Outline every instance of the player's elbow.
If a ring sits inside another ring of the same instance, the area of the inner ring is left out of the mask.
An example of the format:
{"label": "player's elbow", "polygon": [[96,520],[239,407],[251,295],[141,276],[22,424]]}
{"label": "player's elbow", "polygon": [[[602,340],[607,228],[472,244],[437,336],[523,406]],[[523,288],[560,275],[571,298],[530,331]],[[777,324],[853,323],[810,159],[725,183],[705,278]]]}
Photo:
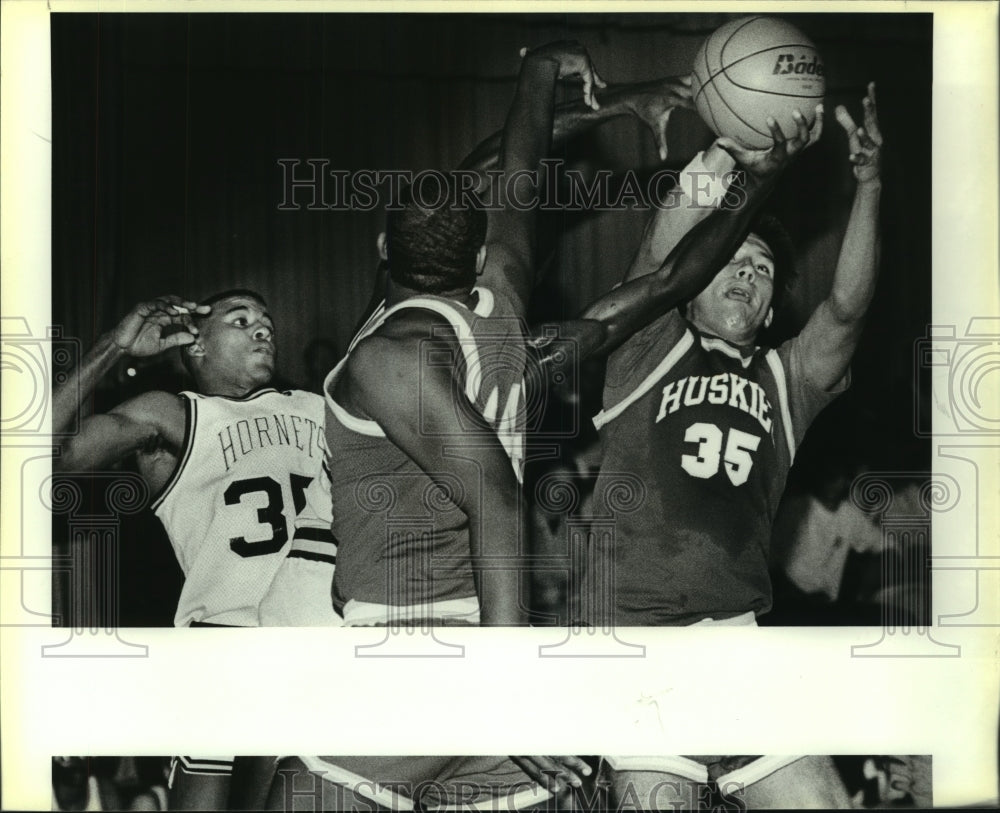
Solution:
{"label": "player's elbow", "polygon": [[833,293],[827,302],[829,315],[838,327],[842,329],[859,328],[867,311],[870,298],[847,295],[840,295]]}

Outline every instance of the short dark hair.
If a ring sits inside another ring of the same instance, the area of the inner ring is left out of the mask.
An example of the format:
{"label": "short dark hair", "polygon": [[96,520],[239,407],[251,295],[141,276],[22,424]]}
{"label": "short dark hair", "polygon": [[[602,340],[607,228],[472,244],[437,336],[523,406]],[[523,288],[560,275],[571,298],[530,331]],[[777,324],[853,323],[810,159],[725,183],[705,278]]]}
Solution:
{"label": "short dark hair", "polygon": [[761,214],[756,217],[747,230],[747,234],[754,234],[766,243],[774,258],[774,274],[771,307],[776,316],[794,281],[796,275],[794,257],[794,248],[788,232],[777,218],[769,214]]}
{"label": "short dark hair", "polygon": [[424,293],[433,294],[473,287],[476,276],[476,256],[486,237],[487,220],[485,212],[467,200],[456,206],[454,177],[445,173],[427,173],[417,178],[414,184],[405,186],[400,192],[399,202],[402,208],[390,210],[387,216],[386,247],[390,277],[397,283]]}
{"label": "short dark hair", "polygon": [[235,288],[219,292],[211,295],[199,303],[202,305],[212,305],[226,298],[241,296],[255,299],[261,304],[267,306],[267,302],[262,295],[252,289]]}
{"label": "short dark hair", "polygon": [[[232,297],[245,297],[254,299],[266,308],[267,303],[263,296],[252,289],[234,288],[215,293],[202,300],[199,304],[212,306],[225,299]],[[179,349],[182,365],[187,373],[193,375],[194,370],[192,361],[182,345]],[[211,316],[211,314],[201,315],[193,313],[193,321],[199,322]]]}

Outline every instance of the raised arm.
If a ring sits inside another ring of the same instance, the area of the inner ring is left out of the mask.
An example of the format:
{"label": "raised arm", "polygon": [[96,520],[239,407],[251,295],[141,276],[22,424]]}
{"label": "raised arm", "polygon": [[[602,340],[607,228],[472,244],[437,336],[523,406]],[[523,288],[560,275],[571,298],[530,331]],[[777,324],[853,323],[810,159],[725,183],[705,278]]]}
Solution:
{"label": "raised arm", "polygon": [[[173,347],[193,343],[197,329],[191,322],[191,313],[208,313],[210,309],[172,295],[138,304],[112,331],[103,335],[82,360],[73,377],[55,389],[53,396],[53,434],[58,435],[67,431],[102,377],[126,356],[142,357],[155,355]],[[107,414],[91,416],[81,422],[80,432],[64,439],[62,454],[55,459],[54,467],[61,470],[93,469],[110,464],[153,443],[164,427],[173,440],[179,410],[181,435],[183,431],[183,409],[176,397],[163,393],[147,393],[120,405]]]}
{"label": "raised arm", "polygon": [[[577,135],[597,125],[613,118],[630,115],[639,118],[652,132],[661,160],[666,160],[668,152],[666,133],[670,115],[678,107],[693,108],[690,76],[672,77],[639,83],[610,85],[601,91],[599,108],[588,105],[583,99],[555,105],[552,130],[552,147],[557,148]],[[483,171],[496,168],[499,162],[503,131],[499,130],[485,139],[462,161],[460,168]]]}
{"label": "raised arm", "polygon": [[880,243],[878,222],[881,188],[881,149],[883,140],[877,117],[874,83],[870,83],[863,104],[863,126],[859,128],[843,105],[836,108],[836,118],[847,134],[853,173],[857,182],[852,207],[829,295],[815,310],[798,338],[806,372],[812,384],[821,389],[829,389],[844,377],[862,332],[864,316],[873,297],[877,275]]}
{"label": "raised arm", "polygon": [[521,54],[523,58],[516,91],[503,131],[499,168],[502,173],[493,180],[499,208],[490,212],[486,242],[487,252],[483,280],[487,285],[501,281],[525,309],[534,285],[534,252],[538,181],[540,162],[549,152],[551,141],[555,86],[556,79],[578,75],[583,81],[585,102],[594,109],[598,106],[594,96],[594,86],[603,86],[582,46],[574,42],[557,42]]}
{"label": "raised arm", "polygon": [[803,116],[797,115],[798,131],[792,139],[786,139],[780,128],[773,120],[769,121],[774,142],[769,150],[748,150],[727,139],[719,139],[718,146],[730,152],[743,169],[744,182],[741,194],[700,222],[684,235],[655,272],[643,275],[617,287],[587,307],[576,322],[568,323],[567,329],[576,341],[579,358],[608,353],[635,332],[674,307],[696,296],[733,255],[756,213],[773,188],[780,173],[796,155],[818,139],[822,131],[822,114],[819,110],[811,132]]}
{"label": "raised arm", "polygon": [[[397,337],[375,336],[363,340],[352,353],[348,364],[353,403],[381,426],[387,437],[405,453],[429,476],[450,492],[450,481],[456,477],[464,486],[457,505],[468,518],[473,573],[480,604],[481,625],[518,625],[526,623],[526,610],[521,605],[520,581],[524,572],[520,546],[527,533],[519,499],[520,488],[511,463],[495,433],[470,405],[455,400],[462,397],[449,367],[421,365],[416,357],[419,345],[410,334]],[[408,399],[400,399],[400,393],[419,393],[419,409]],[[430,335],[426,325],[414,332],[425,337]]]}
{"label": "raised arm", "polygon": [[683,236],[721,205],[734,174],[736,164],[732,156],[719,146],[717,142],[693,159],[681,172],[677,185],[671,192],[673,199],[666,205],[655,209],[647,222],[640,244],[624,278],[628,281],[660,270],[666,257],[673,251]]}
{"label": "raised arm", "polygon": [[[600,92],[600,107],[594,108],[581,99],[555,106],[552,133],[552,147],[556,148],[584,131],[613,118],[630,115],[642,121],[653,135],[660,159],[665,161],[668,155],[667,128],[671,115],[676,108],[693,108],[690,76],[679,76],[639,83],[611,85]],[[640,247],[625,278],[630,279],[656,270],[681,237],[709,213],[707,179],[709,174],[720,179],[733,169],[734,161],[724,150],[714,147],[687,169],[687,179],[681,183],[676,206],[656,210],[647,224]],[[498,131],[479,144],[461,163],[462,169],[491,170],[498,165],[503,131]]]}

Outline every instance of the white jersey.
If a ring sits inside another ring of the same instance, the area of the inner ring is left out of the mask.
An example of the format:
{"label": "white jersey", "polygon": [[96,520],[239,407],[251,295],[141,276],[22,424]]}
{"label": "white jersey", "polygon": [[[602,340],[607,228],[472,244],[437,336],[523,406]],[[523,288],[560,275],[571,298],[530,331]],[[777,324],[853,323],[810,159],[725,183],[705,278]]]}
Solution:
{"label": "white jersey", "polygon": [[258,626],[258,607],[295,538],[298,556],[324,561],[331,577],[336,549],[330,534],[331,508],[328,476],[325,470],[324,400],[319,395],[297,390],[282,392],[267,388],[242,399],[185,393],[187,412],[185,439],[176,470],[152,506],[164,526],[186,578],[174,620],[178,627],[196,622],[240,626]]}

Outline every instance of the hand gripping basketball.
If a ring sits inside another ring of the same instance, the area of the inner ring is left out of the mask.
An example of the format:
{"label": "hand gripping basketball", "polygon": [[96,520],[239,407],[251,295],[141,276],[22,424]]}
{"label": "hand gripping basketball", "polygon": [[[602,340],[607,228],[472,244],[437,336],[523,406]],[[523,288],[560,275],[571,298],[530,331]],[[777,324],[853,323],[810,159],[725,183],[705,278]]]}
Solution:
{"label": "hand gripping basketball", "polygon": [[719,136],[727,136],[750,148],[768,149],[771,139],[767,118],[774,118],[787,134],[796,128],[792,112],[797,109],[809,116],[815,105],[822,102],[825,94],[825,65],[817,48],[805,34],[786,20],[767,16],[752,16],[729,21],[718,28],[703,41],[692,65],[694,99],[699,113],[709,127]]}
{"label": "hand gripping basketball", "polygon": [[824,115],[823,107],[820,103],[815,109],[815,119],[811,129],[803,113],[796,109],[792,115],[797,129],[793,138],[786,138],[781,128],[774,118],[768,117],[767,122],[773,141],[768,149],[749,149],[733,139],[724,137],[717,139],[716,144],[732,156],[748,173],[761,180],[772,177],[785,167],[800,152],[816,142],[822,134]]}

